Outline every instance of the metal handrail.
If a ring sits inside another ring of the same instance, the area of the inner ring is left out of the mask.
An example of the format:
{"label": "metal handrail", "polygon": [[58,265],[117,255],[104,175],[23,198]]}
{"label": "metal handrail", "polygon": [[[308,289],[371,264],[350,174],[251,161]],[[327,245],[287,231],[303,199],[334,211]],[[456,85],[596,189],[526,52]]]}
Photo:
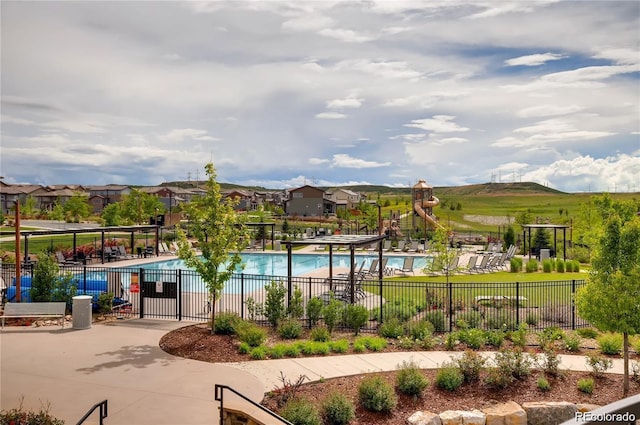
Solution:
{"label": "metal handrail", "polygon": [[108,415],[108,400],[104,400],[98,403],[97,403],[78,421],[76,425],[82,425],[98,407],[100,410],[99,425],[103,425],[103,421]]}
{"label": "metal handrail", "polygon": [[223,415],[224,411],[223,390],[228,390],[259,409],[268,414],[279,421],[283,424],[288,425],[293,425],[292,423],[278,415],[270,410],[248,398],[242,394],[238,392],[232,388],[226,385],[215,384],[215,400],[220,402],[220,415],[219,424],[224,425],[224,417]]}

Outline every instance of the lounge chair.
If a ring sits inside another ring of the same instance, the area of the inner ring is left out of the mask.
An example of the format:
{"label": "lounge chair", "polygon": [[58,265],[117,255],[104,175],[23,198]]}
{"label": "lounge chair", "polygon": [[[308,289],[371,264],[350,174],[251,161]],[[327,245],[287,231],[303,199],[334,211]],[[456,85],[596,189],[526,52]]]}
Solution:
{"label": "lounge chair", "polygon": [[416,257],[410,256],[406,257],[405,258],[402,266],[400,269],[396,269],[396,271],[406,274],[409,273],[416,275],[413,269],[414,259]]}
{"label": "lounge chair", "polygon": [[472,273],[472,271],[475,267],[477,262],[478,256],[476,255],[474,255],[470,257],[468,262],[465,268],[460,271],[463,273]]}
{"label": "lounge chair", "polygon": [[481,272],[483,273],[489,270],[487,268],[489,261],[491,257],[491,254],[485,254],[481,257],[479,264],[476,260],[476,265],[469,271],[474,272]]}
{"label": "lounge chair", "polygon": [[419,244],[419,242],[417,241],[412,241],[409,248],[408,248],[407,252],[414,253],[418,252]]}
{"label": "lounge chair", "polygon": [[377,277],[378,273],[378,266],[379,260],[374,258],[368,270],[364,272],[364,277],[367,278],[373,278]]}
{"label": "lounge chair", "polygon": [[385,240],[383,244],[382,252],[387,252],[391,250],[391,241],[389,240]]}
{"label": "lounge chair", "polygon": [[399,240],[398,243],[397,247],[392,251],[396,252],[402,252],[404,251],[406,242],[403,240]]}
{"label": "lounge chair", "polygon": [[63,254],[62,252],[58,251],[54,254],[56,255],[56,259],[59,265],[77,265],[82,264],[78,261],[76,261],[71,258],[66,258]]}
{"label": "lounge chair", "polygon": [[134,258],[134,256],[126,252],[126,248],[122,245],[118,245],[116,248],[117,252],[116,256],[121,259],[129,259]]}

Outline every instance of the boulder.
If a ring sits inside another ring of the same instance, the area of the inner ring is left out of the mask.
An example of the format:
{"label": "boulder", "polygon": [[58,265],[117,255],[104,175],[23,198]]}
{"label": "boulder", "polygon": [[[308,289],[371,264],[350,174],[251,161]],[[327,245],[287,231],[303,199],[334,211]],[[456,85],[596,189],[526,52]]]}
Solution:
{"label": "boulder", "polygon": [[486,408],[481,411],[485,414],[486,420],[486,425],[527,425],[527,414],[521,406],[513,401],[498,404]]}
{"label": "boulder", "polygon": [[555,425],[575,418],[576,408],[576,404],[565,402],[529,402],[523,403],[522,407],[526,412],[529,425]]}
{"label": "boulder", "polygon": [[455,410],[443,411],[440,415],[439,415],[443,425],[485,425],[485,415],[478,410],[469,411]]}
{"label": "boulder", "polygon": [[591,411],[599,408],[603,406],[587,403],[577,403],[576,406],[577,411],[582,413]]}
{"label": "boulder", "polygon": [[406,420],[409,425],[442,425],[439,415],[428,411],[418,411],[413,414]]}

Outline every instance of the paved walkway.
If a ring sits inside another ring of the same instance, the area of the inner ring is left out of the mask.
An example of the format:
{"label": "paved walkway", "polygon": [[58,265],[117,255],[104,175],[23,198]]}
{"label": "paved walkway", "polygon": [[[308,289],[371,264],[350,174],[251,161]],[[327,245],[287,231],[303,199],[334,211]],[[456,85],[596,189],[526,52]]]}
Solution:
{"label": "paved walkway", "polygon": [[[371,372],[395,370],[404,360],[413,360],[424,368],[434,368],[461,352],[407,352],[352,355],[214,364],[175,357],[163,352],[157,344],[165,333],[190,323],[143,319],[134,319],[106,324],[94,324],[90,329],[78,330],[55,327],[37,328],[6,327],[0,333],[0,410],[18,406],[24,396],[23,407],[36,409],[50,404],[50,413],[73,425],[92,405],[107,398],[109,405],[107,425],[216,425],[218,418],[218,404],[214,400],[214,387],[215,383],[228,385],[257,402],[262,399],[264,393],[278,386],[280,373],[293,381],[302,374],[313,380]],[[587,370],[583,356],[561,356],[562,368],[574,370]],[[612,373],[623,373],[622,360],[615,359]]]}

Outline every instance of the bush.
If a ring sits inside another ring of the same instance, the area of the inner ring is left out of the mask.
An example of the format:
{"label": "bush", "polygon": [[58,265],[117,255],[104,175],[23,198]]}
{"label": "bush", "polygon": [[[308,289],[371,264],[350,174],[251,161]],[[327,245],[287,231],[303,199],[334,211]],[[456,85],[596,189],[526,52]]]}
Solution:
{"label": "bush", "polygon": [[230,312],[223,312],[216,315],[216,319],[214,325],[214,333],[224,335],[232,335],[236,333],[236,329],[239,324],[242,320],[236,313]]}
{"label": "bush", "polygon": [[396,385],[399,391],[408,395],[417,396],[421,394],[424,389],[428,386],[428,381],[424,375],[415,363],[403,361],[403,362],[400,366],[396,379]]}
{"label": "bush", "polygon": [[576,330],[576,333],[583,338],[590,339],[595,339],[599,334],[599,333],[596,329],[590,328],[580,328]]}
{"label": "bush", "polygon": [[344,395],[338,392],[331,392],[321,405],[320,411],[324,424],[329,425],[346,425],[355,418],[355,407],[352,402],[347,399]]}
{"label": "bush", "polygon": [[621,334],[611,333],[606,333],[597,338],[597,342],[602,353],[608,355],[619,355],[623,348],[623,337]]}
{"label": "bush", "polygon": [[310,339],[314,341],[321,342],[327,342],[331,339],[331,335],[326,327],[317,327],[312,330],[310,334]]}
{"label": "bush", "polygon": [[439,388],[450,391],[454,391],[460,387],[464,381],[464,376],[462,372],[455,364],[451,363],[445,363],[441,365],[436,374],[435,381],[436,386]]}
{"label": "bush", "polygon": [[577,352],[580,350],[581,340],[580,336],[576,334],[572,334],[570,335],[566,335],[564,339],[564,348],[569,351],[572,352]]}
{"label": "bush", "polygon": [[266,300],[264,306],[264,313],[271,326],[275,328],[282,319],[286,316],[285,299],[287,291],[282,281],[271,281],[270,283],[266,284],[264,288],[266,292]]}
{"label": "bush", "polygon": [[551,389],[551,386],[549,382],[545,376],[538,378],[537,383],[537,388],[543,392],[548,391]]}
{"label": "bush", "polygon": [[556,264],[556,271],[559,273],[565,273],[565,262],[561,259],[557,259]]}
{"label": "bush", "polygon": [[483,319],[481,313],[478,311],[471,310],[456,315],[456,325],[461,328],[478,328],[481,323]]}
{"label": "bush", "polygon": [[425,314],[424,320],[431,323],[433,325],[434,331],[439,332],[443,332],[446,330],[445,325],[445,316],[443,310],[429,310]]}
{"label": "bush", "polygon": [[523,265],[523,261],[521,257],[514,257],[510,259],[510,272],[513,273],[518,273],[522,271]]}
{"label": "bush", "polygon": [[599,377],[612,367],[612,360],[601,356],[596,354],[588,354],[586,361],[587,366],[591,369],[592,373],[595,377]]}
{"label": "bush", "polygon": [[525,347],[526,343],[527,327],[525,324],[520,324],[517,330],[512,330],[514,331],[509,332],[508,337],[516,347],[521,347],[521,348]]}
{"label": "bush", "polygon": [[98,308],[98,312],[103,314],[107,314],[112,312],[113,308],[113,297],[114,299],[113,293],[109,292],[104,292],[99,294],[97,302]]}
{"label": "bush", "polygon": [[280,416],[295,425],[320,425],[322,424],[319,413],[311,402],[303,398],[293,398],[287,402],[280,412]]}
{"label": "bush", "polygon": [[496,311],[491,311],[491,314],[487,314],[486,325],[488,329],[495,329],[507,331],[509,330],[513,330],[517,328],[515,317],[509,310],[505,310],[501,309]]}
{"label": "bush", "polygon": [[474,351],[466,350],[463,355],[454,361],[462,373],[465,382],[470,382],[479,380],[481,372],[484,368],[486,361],[483,357]]}
{"label": "bush", "polygon": [[19,407],[8,410],[4,410],[0,411],[0,424],[15,425],[64,425],[64,421],[54,417],[49,414],[49,408],[42,408],[37,412],[30,410],[25,410],[22,406],[22,400]]}
{"label": "bush", "polygon": [[387,346],[387,342],[385,338],[377,337],[368,336],[364,337],[360,337],[354,342],[354,346],[357,343],[361,343],[368,349],[375,352],[382,351]]}
{"label": "bush", "polygon": [[349,304],[345,310],[345,316],[344,320],[346,325],[352,329],[357,336],[361,328],[365,326],[369,319],[369,313],[366,307],[361,305]]}
{"label": "bush", "polygon": [[466,344],[469,348],[474,349],[478,349],[485,345],[486,339],[485,331],[478,329],[473,328],[469,329],[462,330],[458,332],[458,337],[461,342]]}
{"label": "bush", "polygon": [[419,340],[421,341],[428,337],[432,336],[434,330],[433,325],[429,322],[422,320],[418,320],[407,323],[407,332],[410,337],[414,340],[418,341]]}
{"label": "bush", "polygon": [[584,393],[588,394],[592,394],[595,386],[594,380],[591,378],[582,378],[577,382],[577,386],[578,390]]}
{"label": "bush", "polygon": [[348,351],[349,347],[349,341],[345,339],[340,339],[340,340],[329,342],[329,347],[331,352],[338,353],[345,353]]}
{"label": "bush", "polygon": [[300,354],[300,347],[296,344],[288,344],[285,346],[284,355],[289,358],[294,357],[298,357]]}
{"label": "bush", "polygon": [[544,274],[545,273],[551,273],[553,270],[553,260],[549,259],[545,259],[547,260],[544,260],[542,265]]}
{"label": "bush", "polygon": [[255,324],[250,322],[240,322],[236,328],[236,332],[238,336],[239,341],[247,344],[251,347],[257,347],[261,345],[266,340],[267,336],[266,331]]}
{"label": "bush", "polygon": [[268,353],[268,357],[272,359],[280,359],[286,356],[287,346],[286,344],[277,344],[275,345],[269,349]]}
{"label": "bush", "polygon": [[329,302],[323,309],[324,321],[327,328],[330,334],[332,333],[336,326],[338,326],[340,321],[343,306],[342,302],[336,299],[332,296]]}
{"label": "bush", "polygon": [[490,330],[486,332],[486,338],[487,344],[493,347],[497,348],[501,348],[504,342],[506,335],[504,331],[498,330]]}
{"label": "bush", "polygon": [[358,388],[358,393],[359,401],[365,409],[376,412],[390,412],[397,406],[397,398],[392,387],[379,376],[365,377]]}
{"label": "bush", "polygon": [[566,260],[568,261],[564,262],[565,271],[568,273],[572,273],[574,271],[573,268],[574,262],[570,260]]}
{"label": "bush", "polygon": [[556,341],[560,341],[564,339],[565,335],[563,330],[555,326],[545,328],[542,332],[537,333],[538,339],[538,343],[540,348],[544,349],[548,347],[550,348],[554,347]]}
{"label": "bush", "polygon": [[496,368],[505,373],[509,373],[513,378],[522,379],[530,374],[531,370],[532,362],[521,349],[516,349],[514,350],[503,350],[495,354],[494,361]]}
{"label": "bush", "polygon": [[253,348],[250,352],[250,356],[252,360],[263,360],[267,358],[267,348],[263,346],[258,346]]}
{"label": "bush", "polygon": [[288,319],[278,325],[278,333],[281,338],[286,339],[295,339],[299,338],[302,333],[302,326],[297,320],[293,319]]}
{"label": "bush", "polygon": [[398,318],[393,317],[382,323],[378,328],[378,332],[382,337],[395,339],[403,335],[404,335],[404,327]]}
{"label": "bush", "polygon": [[322,314],[322,310],[324,306],[323,300],[316,296],[310,299],[307,303],[306,308],[307,314],[307,318],[309,322],[309,326],[313,327],[317,324],[320,319]]}
{"label": "bush", "polygon": [[580,262],[576,260],[572,260],[572,269],[574,273],[576,273],[580,271]]}
{"label": "bush", "polygon": [[529,273],[533,273],[538,271],[538,262],[537,260],[532,258],[532,259],[529,260],[526,265],[526,272]]}
{"label": "bush", "polygon": [[515,379],[509,372],[499,368],[490,368],[485,377],[484,382],[489,388],[494,389],[505,389],[515,381]]}
{"label": "bush", "polygon": [[239,344],[238,351],[241,354],[248,354],[251,350],[251,346],[245,342],[242,342]]}
{"label": "bush", "polygon": [[560,363],[560,359],[558,355],[553,351],[549,349],[545,349],[542,354],[542,359],[539,365],[540,369],[545,373],[552,376],[556,376],[560,375],[560,369],[559,367]]}
{"label": "bush", "polygon": [[298,286],[296,285],[288,305],[287,310],[287,314],[289,318],[296,319],[300,319],[304,314],[304,303],[303,296],[302,292]]}
{"label": "bush", "polygon": [[325,342],[306,341],[298,344],[301,352],[306,355],[325,355],[329,354],[330,350],[329,348],[329,344]]}

